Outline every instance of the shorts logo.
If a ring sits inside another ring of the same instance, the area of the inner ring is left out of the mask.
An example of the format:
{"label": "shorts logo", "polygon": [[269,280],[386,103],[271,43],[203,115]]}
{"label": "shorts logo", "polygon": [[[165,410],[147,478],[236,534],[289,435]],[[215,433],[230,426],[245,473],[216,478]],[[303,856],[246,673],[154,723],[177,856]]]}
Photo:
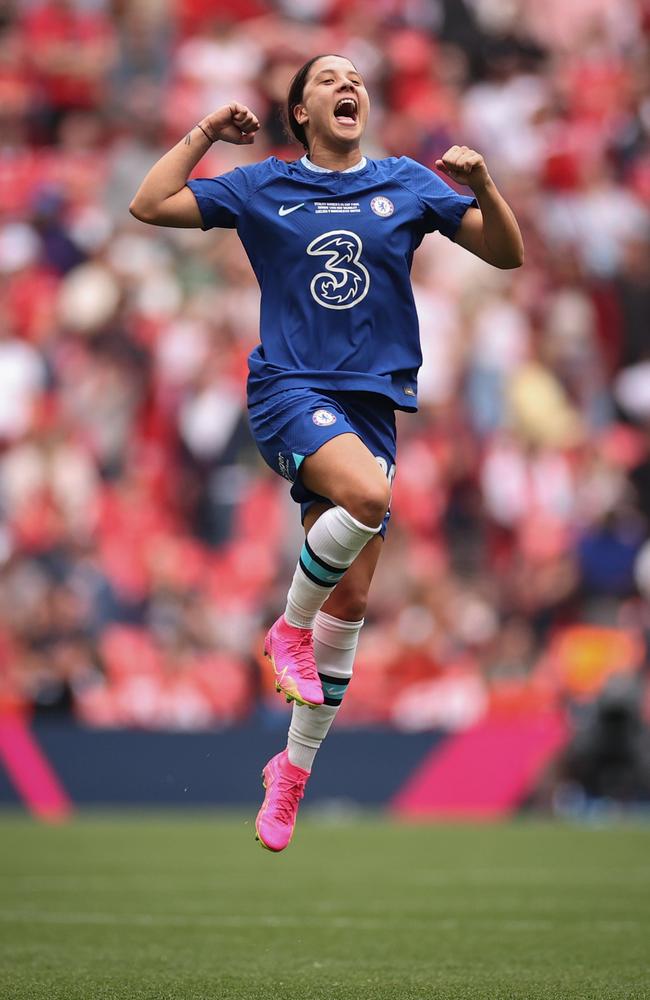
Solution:
{"label": "shorts logo", "polygon": [[287,460],[283,454],[279,451],[277,460],[278,462],[278,468],[281,475],[286,479],[290,481],[293,481]]}
{"label": "shorts logo", "polygon": [[323,409],[319,409],[313,413],[312,418],[313,423],[321,427],[329,426],[336,422],[336,415],[327,410]]}
{"label": "shorts logo", "polygon": [[391,216],[394,212],[394,205],[391,200],[384,196],[378,196],[373,198],[370,204],[371,210],[378,216],[384,218]]}

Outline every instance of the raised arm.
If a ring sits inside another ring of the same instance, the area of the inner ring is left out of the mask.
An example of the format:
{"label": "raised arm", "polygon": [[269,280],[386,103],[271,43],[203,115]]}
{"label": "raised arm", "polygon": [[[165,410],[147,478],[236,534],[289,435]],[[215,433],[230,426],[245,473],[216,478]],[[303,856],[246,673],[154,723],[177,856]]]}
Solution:
{"label": "raised arm", "polygon": [[214,142],[220,140],[238,144],[252,144],[259,126],[258,118],[247,107],[236,102],[232,102],[210,114],[190,130],[187,135],[155,163],[142,182],[129,207],[131,214],[140,221],[155,225],[184,228],[201,228],[202,218],[194,195],[186,183],[192,170]]}
{"label": "raised arm", "polygon": [[469,208],[465,213],[454,239],[457,243],[487,262],[499,268],[508,269],[522,266],[524,259],[524,248],[521,233],[512,210],[497,189],[480,154],[464,146],[452,146],[436,164],[436,168],[455,181],[469,186],[475,195],[479,208]]}

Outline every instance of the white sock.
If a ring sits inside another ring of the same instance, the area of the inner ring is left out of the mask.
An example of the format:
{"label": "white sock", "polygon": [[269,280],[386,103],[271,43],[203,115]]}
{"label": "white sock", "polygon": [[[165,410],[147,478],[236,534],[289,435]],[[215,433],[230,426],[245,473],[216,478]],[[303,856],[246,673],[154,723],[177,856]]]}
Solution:
{"label": "white sock", "polygon": [[368,541],[378,533],[380,527],[371,528],[356,520],[343,507],[333,507],[325,511],[315,523],[307,534],[288,594],[285,615],[286,621],[291,625],[302,628],[312,628],[316,614],[345,572]]}
{"label": "white sock", "polygon": [[363,620],[356,622],[343,621],[319,610],[314,621],[314,652],[327,703],[312,709],[294,703],[287,745],[289,760],[293,764],[310,772],[315,757],[340,707],[344,693],[352,675],[354,659]]}

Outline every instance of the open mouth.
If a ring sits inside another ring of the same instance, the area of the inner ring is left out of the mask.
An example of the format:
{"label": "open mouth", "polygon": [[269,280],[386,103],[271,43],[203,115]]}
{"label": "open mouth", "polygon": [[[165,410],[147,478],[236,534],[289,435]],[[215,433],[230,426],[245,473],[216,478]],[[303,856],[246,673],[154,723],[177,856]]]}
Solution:
{"label": "open mouth", "polygon": [[356,100],[350,97],[346,97],[339,100],[336,105],[334,111],[334,116],[340,124],[351,126],[356,125],[358,117],[358,110]]}

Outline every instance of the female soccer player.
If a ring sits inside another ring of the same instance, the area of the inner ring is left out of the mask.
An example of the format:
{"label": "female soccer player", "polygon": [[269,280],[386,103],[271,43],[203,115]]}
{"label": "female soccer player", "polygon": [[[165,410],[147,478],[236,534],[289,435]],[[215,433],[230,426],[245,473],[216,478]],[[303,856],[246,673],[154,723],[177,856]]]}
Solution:
{"label": "female soccer player", "polygon": [[250,424],[262,456],[273,469],[292,482],[291,495],[300,504],[306,536],[287,597],[286,610],[266,635],[265,650],[275,672],[276,688],[294,703],[287,748],[269,760],[263,772],[266,795],[256,821],[257,838],[268,850],[281,851],[288,845],[314,757],[329,729],[349,683],[369,589],[385,533],[396,458],[394,409],[415,411],[421,358],[417,318],[409,277],[413,254],[427,232],[437,231],[498,268],[514,268],[523,262],[523,244],[515,218],[491,179],[481,155],[465,146],[452,146],[436,164],[439,171],[472,189],[473,197],[460,196],[435,173],[407,157],[369,160],[359,150],[369,111],[369,98],[360,74],[346,57],[325,54],[309,60],[292,79],[286,107],[290,128],[307,153],[299,160],[287,163],[272,157],[214,178],[187,181],[190,173],[214,141],[252,144],[260,124],[252,110],[234,101],[207,116],[152,167],[129,207],[135,218],[166,227],[236,228],[261,287],[261,344],[250,353],[248,388]]}

